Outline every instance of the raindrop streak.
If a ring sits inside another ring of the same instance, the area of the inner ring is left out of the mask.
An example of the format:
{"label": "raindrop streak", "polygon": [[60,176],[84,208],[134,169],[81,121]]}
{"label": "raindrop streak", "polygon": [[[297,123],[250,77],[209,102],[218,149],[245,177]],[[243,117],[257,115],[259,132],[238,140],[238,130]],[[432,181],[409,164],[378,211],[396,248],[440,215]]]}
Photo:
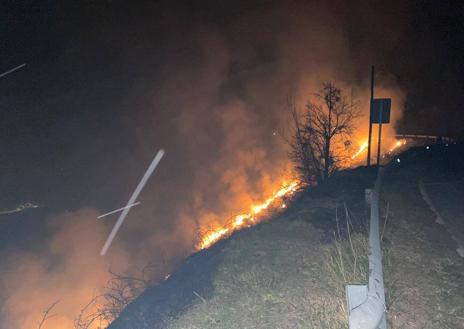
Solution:
{"label": "raindrop streak", "polygon": [[164,154],[164,150],[160,149],[147,170],[132,195],[127,204],[125,208],[119,217],[111,232],[106,241],[100,253],[101,256],[104,256],[111,245],[113,240],[124,220],[130,210],[128,206],[134,204],[135,201],[146,183],[157,166]]}

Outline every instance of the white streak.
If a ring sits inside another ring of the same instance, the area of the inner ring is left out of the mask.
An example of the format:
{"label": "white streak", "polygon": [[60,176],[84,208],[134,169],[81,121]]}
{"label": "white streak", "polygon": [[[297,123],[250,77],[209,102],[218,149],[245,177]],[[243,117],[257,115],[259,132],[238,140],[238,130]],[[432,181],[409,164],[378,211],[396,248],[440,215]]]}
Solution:
{"label": "white streak", "polygon": [[24,63],[11,69],[5,72],[0,74],[0,78],[7,75],[8,74],[13,72],[27,65],[25,64],[27,63]]}
{"label": "white streak", "polygon": [[140,204],[142,202],[137,202],[135,203],[130,205],[124,206],[126,207],[119,208],[115,210],[108,212],[97,217],[99,219],[107,216],[112,214],[123,210],[127,208],[131,208],[132,207]]}
{"label": "white streak", "polygon": [[149,178],[160,161],[164,154],[164,150],[159,150],[155,157],[136,188],[128,202],[125,208],[119,217],[113,228],[104,245],[100,253],[101,256],[104,256],[109,248],[113,240],[124,220],[130,210],[127,206],[133,204]]}

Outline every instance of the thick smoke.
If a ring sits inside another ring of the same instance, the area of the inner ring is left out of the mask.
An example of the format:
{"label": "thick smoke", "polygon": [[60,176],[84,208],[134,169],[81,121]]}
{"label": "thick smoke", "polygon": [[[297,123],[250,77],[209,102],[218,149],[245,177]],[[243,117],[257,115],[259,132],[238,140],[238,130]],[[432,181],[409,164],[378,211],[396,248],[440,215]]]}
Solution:
{"label": "thick smoke", "polygon": [[109,278],[108,271],[109,264],[117,264],[118,268],[112,269],[118,271],[125,271],[129,265],[128,256],[123,249],[116,247],[110,258],[101,258],[95,251],[101,247],[107,233],[105,227],[102,222],[96,222],[95,217],[99,214],[95,210],[83,208],[77,212],[60,214],[49,219],[47,224],[55,228],[53,236],[39,252],[17,252],[10,256],[9,266],[2,274],[1,291],[4,302],[0,324],[1,328],[37,328],[43,313],[53,302],[58,301],[44,327],[54,329],[73,328],[73,322],[78,313],[91,299],[99,294],[98,289],[104,285]]}
{"label": "thick smoke", "polygon": [[[113,153],[124,152],[124,167],[97,171],[106,176],[100,195],[112,189],[114,208],[121,206],[131,193],[157,149],[166,148],[166,155],[139,199],[143,203],[132,210],[107,257],[101,258],[98,253],[113,223],[111,219],[97,220],[98,211],[87,208],[55,216],[46,221],[52,225],[53,236],[41,251],[10,252],[8,269],[1,279],[5,298],[0,327],[27,329],[34,328],[40,319],[42,311],[55,300],[60,300],[52,312],[57,315],[47,322],[46,328],[72,329],[73,319],[91,298],[100,293],[108,277],[108,267],[135,275],[144,264],[155,264],[155,278],[161,278],[177,266],[184,257],[193,251],[199,232],[224,223],[235,214],[248,211],[251,205],[267,196],[291,175],[291,165],[287,157],[287,138],[290,112],[286,109],[287,96],[295,95],[300,109],[324,81],[333,81],[343,88],[348,98],[352,95],[365,115],[359,122],[359,130],[354,137],[356,143],[367,136],[367,110],[369,102],[370,64],[378,59],[384,48],[377,46],[355,49],[348,28],[354,23],[347,19],[344,6],[312,5],[291,2],[280,5],[251,6],[239,12],[218,8],[216,12],[197,9],[192,16],[177,7],[155,23],[142,19],[137,31],[150,24],[156,25],[157,36],[141,33],[142,42],[120,57],[130,62],[135,55],[148,51],[157,56],[156,63],[142,62],[139,75],[124,92],[124,128],[137,143],[134,149],[118,149],[118,145],[113,145]],[[399,119],[404,98],[392,77],[381,71],[375,96],[393,97],[394,120]],[[112,160],[108,155],[105,164],[104,168],[111,168]],[[88,145],[79,147],[83,157]],[[382,47],[392,48],[395,43],[388,43]],[[386,131],[390,136],[395,132],[389,127]],[[85,140],[99,139],[96,134]]]}

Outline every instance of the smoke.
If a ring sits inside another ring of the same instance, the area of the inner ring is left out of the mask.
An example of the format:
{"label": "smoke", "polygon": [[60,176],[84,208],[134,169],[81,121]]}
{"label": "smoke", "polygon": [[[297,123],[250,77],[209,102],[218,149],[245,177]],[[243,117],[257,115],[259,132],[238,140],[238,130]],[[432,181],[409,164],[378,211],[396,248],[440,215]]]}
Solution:
{"label": "smoke", "polygon": [[99,213],[93,209],[84,208],[74,213],[61,214],[50,218],[47,224],[53,229],[54,234],[41,251],[18,252],[10,256],[8,267],[2,272],[1,288],[4,301],[0,326],[4,328],[37,328],[44,311],[54,302],[58,301],[44,327],[54,329],[73,328],[73,322],[82,308],[94,297],[99,293],[98,288],[104,286],[109,277],[108,268],[111,264],[117,264],[117,270],[122,271],[127,270],[128,263],[128,256],[122,248],[116,246],[113,255],[109,258],[101,258],[95,251],[100,248],[105,239],[106,231],[104,223],[94,220]]}
{"label": "smoke", "polygon": [[[223,224],[234,215],[249,210],[251,206],[269,195],[291,176],[291,164],[287,157],[286,135],[291,116],[285,106],[288,95],[295,95],[300,109],[324,81],[333,81],[358,103],[365,116],[360,119],[354,142],[366,139],[369,101],[370,63],[378,60],[383,51],[395,46],[394,38],[379,48],[374,32],[364,31],[372,46],[359,49],[350,36],[351,16],[361,15],[358,7],[347,17],[345,4],[311,4],[291,2],[284,4],[271,4],[250,6],[238,12],[226,8],[184,10],[175,8],[157,20],[149,15],[129,22],[138,25],[137,31],[156,29],[156,35],[138,31],[139,44],[121,52],[119,61],[130,64],[136,56],[146,58],[145,51],[156,57],[155,61],[143,60],[138,69],[139,76],[124,87],[122,112],[105,111],[110,115],[119,115],[123,118],[124,136],[135,141],[135,147],[116,144],[122,138],[109,128],[100,131],[103,121],[77,147],[72,159],[86,158],[101,135],[108,134],[115,140],[111,151],[96,162],[97,169],[83,168],[85,184],[94,186],[89,197],[82,197],[82,209],[47,218],[52,236],[41,251],[10,252],[7,272],[0,278],[6,297],[2,312],[1,327],[27,329],[36,327],[42,313],[54,300],[60,300],[45,328],[71,329],[73,320],[91,298],[100,293],[109,277],[108,268],[133,274],[145,264],[155,264],[155,278],[161,278],[175,268],[194,248],[199,232]],[[106,258],[101,258],[98,253],[113,223],[110,218],[101,221],[95,220],[100,211],[84,207],[103,203],[107,209],[120,207],[131,193],[157,149],[166,148],[166,155],[140,197],[141,205],[132,209]],[[393,122],[384,130],[387,136],[394,136],[394,123],[400,118],[404,93],[396,86],[394,78],[382,70],[377,79],[376,97],[392,97]],[[115,47],[114,39],[96,35],[96,41],[105,40],[104,47]],[[122,39],[132,39],[124,33],[132,28],[123,25],[119,31]],[[114,165],[112,154],[119,152],[123,165]]]}

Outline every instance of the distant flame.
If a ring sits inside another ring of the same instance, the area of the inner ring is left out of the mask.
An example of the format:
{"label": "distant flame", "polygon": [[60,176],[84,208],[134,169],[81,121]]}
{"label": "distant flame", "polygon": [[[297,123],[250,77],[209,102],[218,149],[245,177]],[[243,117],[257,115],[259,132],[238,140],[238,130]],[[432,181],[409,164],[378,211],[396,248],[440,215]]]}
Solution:
{"label": "distant flame", "polygon": [[401,140],[397,140],[393,146],[389,149],[389,153],[393,152],[396,149],[406,144],[407,143],[405,139],[399,139]]}
{"label": "distant flame", "polygon": [[368,146],[368,142],[366,141],[364,142],[360,145],[360,146],[358,150],[351,158],[351,159],[355,159],[357,157],[366,150]]}
{"label": "distant flame", "polygon": [[[357,152],[351,156],[352,161],[353,160],[356,158],[366,150],[368,146],[368,142],[366,141],[364,141],[360,146]],[[399,139],[401,140],[396,140],[393,146],[389,149],[388,153],[391,153],[396,149],[406,144],[407,143],[405,139]]]}
{"label": "distant flame", "polygon": [[[261,213],[279,200],[280,200],[285,196],[293,194],[296,191],[298,182],[294,181],[286,185],[275,192],[272,196],[260,203],[252,206],[249,212],[234,216],[228,224],[214,228],[204,234],[200,237],[199,242],[196,246],[197,251],[198,250],[206,249],[220,240],[231,235],[233,232],[258,223],[265,217],[258,215]],[[365,141],[360,146],[357,152],[351,156],[351,159],[355,159],[366,150],[369,142]],[[406,144],[406,140],[402,139],[403,140],[397,140],[389,152],[391,152],[397,148]],[[280,208],[284,209],[288,206],[283,202],[279,204]]]}
{"label": "distant flame", "polygon": [[[284,184],[284,186],[263,202],[259,204],[252,206],[249,213],[240,214],[233,217],[232,221],[228,224],[208,232],[201,237],[199,242],[196,247],[199,251],[209,247],[221,239],[231,235],[233,232],[260,222],[264,218],[257,218],[257,215],[277,201],[286,196],[292,194],[297,190],[298,181],[294,181],[289,184]],[[286,205],[284,202],[281,207],[286,209]]]}

